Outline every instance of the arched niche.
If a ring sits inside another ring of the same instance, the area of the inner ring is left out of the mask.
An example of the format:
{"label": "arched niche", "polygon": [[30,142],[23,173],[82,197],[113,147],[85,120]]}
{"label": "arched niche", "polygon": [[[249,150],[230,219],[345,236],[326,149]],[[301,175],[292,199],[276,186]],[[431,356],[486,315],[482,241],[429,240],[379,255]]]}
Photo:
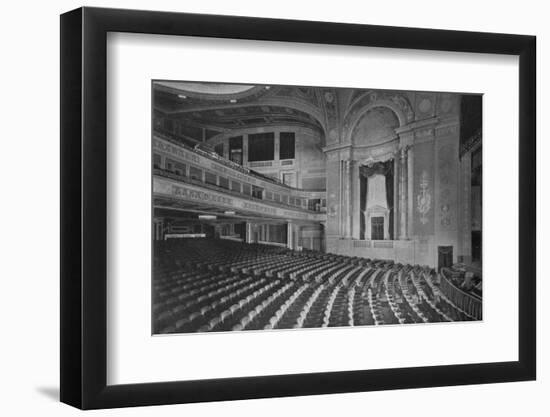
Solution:
{"label": "arched niche", "polygon": [[414,117],[414,113],[410,104],[406,98],[400,94],[389,92],[368,92],[356,99],[350,106],[344,118],[343,129],[343,136],[344,142],[351,143],[355,129],[365,115],[374,109],[381,108],[387,109],[394,114],[398,122],[397,127],[402,127],[413,121]]}
{"label": "arched niche", "polygon": [[391,108],[384,106],[374,106],[365,110],[354,126],[351,135],[351,143],[356,146],[375,146],[396,138],[395,129],[401,126],[398,116]]}

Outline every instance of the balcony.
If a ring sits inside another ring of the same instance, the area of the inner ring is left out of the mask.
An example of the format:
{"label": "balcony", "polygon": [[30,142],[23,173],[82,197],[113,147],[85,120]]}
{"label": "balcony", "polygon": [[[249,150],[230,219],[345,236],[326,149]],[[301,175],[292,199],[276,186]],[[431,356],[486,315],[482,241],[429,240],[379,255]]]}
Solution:
{"label": "balcony", "polygon": [[156,169],[154,173],[153,184],[153,193],[160,207],[165,204],[168,209],[175,201],[183,210],[188,206],[200,206],[208,209],[231,210],[240,214],[258,216],[263,218],[318,222],[326,221],[326,214],[313,212],[300,208],[255,198],[251,196],[213,185],[197,180]]}
{"label": "balcony", "polygon": [[[202,187],[237,196],[242,198],[265,202],[273,206],[295,209],[307,212],[323,212],[324,203],[315,205],[315,210],[309,203],[314,200],[318,202],[325,201],[325,193],[321,191],[312,191],[297,189],[281,183],[271,178],[248,169],[215,154],[197,148],[193,149],[181,144],[170,138],[162,137],[155,132],[153,139],[153,148],[155,159],[154,175],[162,176],[184,182],[198,185]],[[170,164],[175,163],[175,168]]]}

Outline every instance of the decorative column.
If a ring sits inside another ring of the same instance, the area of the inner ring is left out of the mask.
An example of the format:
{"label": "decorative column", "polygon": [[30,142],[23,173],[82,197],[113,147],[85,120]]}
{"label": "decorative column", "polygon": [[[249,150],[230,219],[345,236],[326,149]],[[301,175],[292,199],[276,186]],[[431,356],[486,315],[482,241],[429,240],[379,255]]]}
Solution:
{"label": "decorative column", "polygon": [[339,160],[339,166],[338,171],[339,183],[338,187],[339,203],[340,210],[339,211],[339,236],[341,237],[345,236],[345,217],[346,213],[345,204],[344,175],[344,160]]}
{"label": "decorative column", "polygon": [[407,224],[407,237],[412,239],[413,233],[413,225],[414,203],[413,193],[414,177],[413,171],[414,165],[414,158],[413,147],[409,145],[408,149],[407,170],[407,180],[408,186],[407,190],[408,204],[407,211],[408,209]]}
{"label": "decorative column", "polygon": [[293,240],[293,226],[291,222],[287,223],[287,248],[290,249],[294,249]]}
{"label": "decorative column", "polygon": [[344,168],[343,172],[344,184],[343,182],[344,190],[344,237],[349,239],[351,236],[351,162],[349,159],[344,161]]}
{"label": "decorative column", "polygon": [[402,147],[400,154],[400,196],[400,231],[399,240],[407,240],[407,193],[408,189],[407,184],[407,151],[406,147]]}
{"label": "decorative column", "polygon": [[389,218],[390,220],[389,212],[387,212],[385,216],[384,227],[384,240],[388,240],[390,239],[389,230]]}
{"label": "decorative column", "polygon": [[247,166],[248,164],[248,135],[246,134],[243,135],[242,152],[242,160],[243,158],[242,164],[243,166]]}
{"label": "decorative column", "polygon": [[245,232],[246,230],[245,237],[245,242],[248,243],[252,243],[252,224],[248,222],[246,224]]}
{"label": "decorative column", "polygon": [[361,217],[363,214],[361,211],[361,175],[359,172],[359,165],[358,161],[352,160],[351,163],[351,206],[350,210],[351,214],[351,235],[352,239],[361,239]]}
{"label": "decorative column", "polygon": [[161,218],[156,218],[154,221],[154,234],[155,240],[164,240],[164,226],[163,219]]}
{"label": "decorative column", "polygon": [[222,225],[217,223],[217,224],[214,225],[214,236],[217,240],[218,239],[223,235]]}
{"label": "decorative column", "polygon": [[392,239],[397,240],[400,234],[399,227],[400,219],[398,215],[400,212],[400,195],[399,191],[400,177],[400,168],[399,151],[396,151],[394,154],[393,164],[394,162],[394,172],[393,179],[394,183],[393,192],[393,235]]}

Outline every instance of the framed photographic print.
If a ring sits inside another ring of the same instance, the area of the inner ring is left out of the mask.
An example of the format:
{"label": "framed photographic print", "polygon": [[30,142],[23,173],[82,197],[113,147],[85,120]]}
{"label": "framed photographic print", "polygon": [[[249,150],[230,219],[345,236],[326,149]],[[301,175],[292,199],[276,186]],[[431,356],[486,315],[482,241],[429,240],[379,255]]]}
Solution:
{"label": "framed photographic print", "polygon": [[61,15],[61,401],[85,409],[531,380],[536,376],[535,257],[535,38],[528,36],[145,11],[82,8]]}

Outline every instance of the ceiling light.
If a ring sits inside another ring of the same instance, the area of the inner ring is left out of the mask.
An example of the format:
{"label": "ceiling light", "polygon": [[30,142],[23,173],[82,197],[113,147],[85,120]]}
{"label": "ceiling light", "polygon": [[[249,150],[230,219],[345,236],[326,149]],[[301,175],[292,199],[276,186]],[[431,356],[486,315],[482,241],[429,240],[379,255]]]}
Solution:
{"label": "ceiling light", "polygon": [[216,220],[217,218],[217,216],[213,215],[199,215],[198,218],[202,220]]}
{"label": "ceiling light", "polygon": [[182,99],[186,99],[187,97],[187,96],[182,94],[178,94],[178,97]]}
{"label": "ceiling light", "polygon": [[235,99],[230,99],[230,103],[235,103],[238,101]]}

